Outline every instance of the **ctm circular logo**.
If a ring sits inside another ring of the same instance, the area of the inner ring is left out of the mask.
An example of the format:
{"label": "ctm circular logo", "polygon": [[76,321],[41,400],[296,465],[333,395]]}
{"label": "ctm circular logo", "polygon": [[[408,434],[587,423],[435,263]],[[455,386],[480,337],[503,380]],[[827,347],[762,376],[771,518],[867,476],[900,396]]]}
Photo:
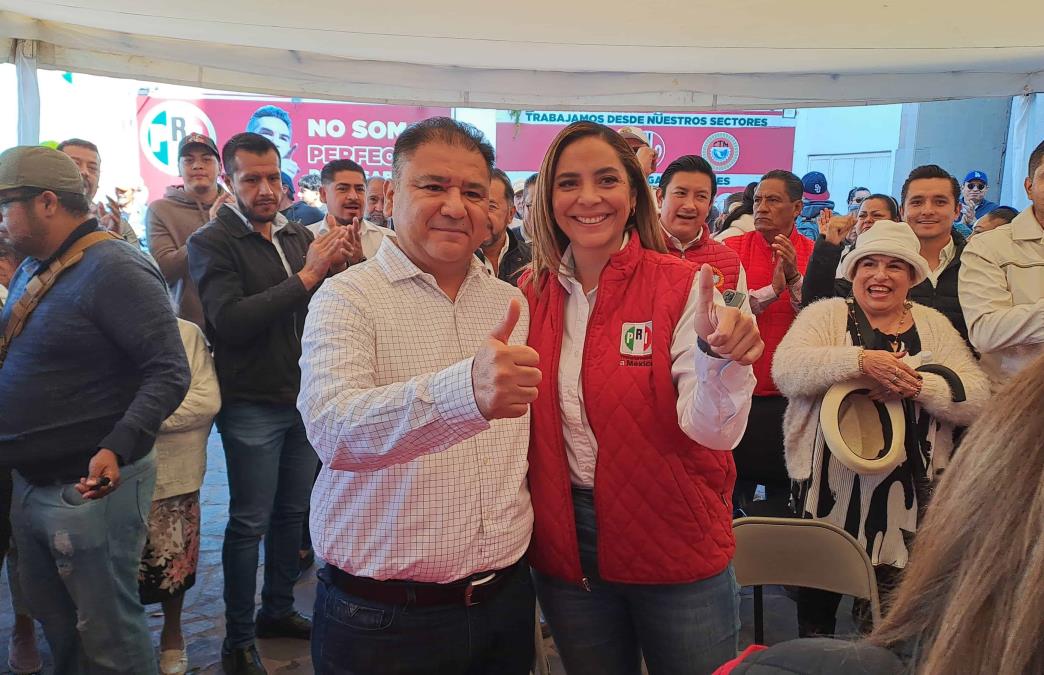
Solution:
{"label": "ctm circular logo", "polygon": [[150,164],[172,177],[178,175],[178,166],[177,147],[182,138],[192,133],[201,133],[216,140],[216,136],[213,124],[204,112],[193,104],[183,101],[165,101],[152,108],[143,116],[140,127],[140,147]]}
{"label": "ctm circular logo", "polygon": [[738,161],[740,154],[739,142],[733,135],[727,132],[715,132],[706,139],[702,147],[701,154],[710,164],[715,172],[722,172],[732,168]]}

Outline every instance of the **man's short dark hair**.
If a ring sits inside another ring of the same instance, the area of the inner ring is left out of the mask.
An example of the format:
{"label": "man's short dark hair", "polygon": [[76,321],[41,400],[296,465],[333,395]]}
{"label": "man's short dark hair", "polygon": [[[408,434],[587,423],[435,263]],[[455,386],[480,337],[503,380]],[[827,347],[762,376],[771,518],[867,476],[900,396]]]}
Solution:
{"label": "man's short dark hair", "polygon": [[994,219],[999,219],[1004,223],[1010,223],[1018,215],[1018,211],[1014,208],[1009,206],[1000,206],[986,214],[986,217]]}
{"label": "man's short dark hair", "polygon": [[401,177],[403,164],[424,144],[439,142],[477,152],[481,154],[491,175],[494,166],[495,154],[493,148],[482,133],[472,125],[445,117],[433,117],[409,126],[396,140],[393,153],[393,174],[395,181]]}
{"label": "man's short dark hair", "polygon": [[1044,140],[1031,152],[1028,163],[1028,172],[1027,176],[1032,179],[1038,169],[1044,161]]}
{"label": "man's short dark hair", "polygon": [[81,147],[93,151],[100,158],[100,152],[97,145],[89,141],[74,137],[63,141],[56,146],[57,151],[64,151],[65,148],[70,146],[77,147]]}
{"label": "man's short dark hair", "polygon": [[504,187],[504,193],[509,205],[513,204],[515,193],[511,183],[510,179],[505,172],[498,168],[494,168],[492,171],[492,180],[499,180]]}
{"label": "man's short dark hair", "polygon": [[287,126],[289,131],[292,135],[292,121],[288,113],[282,108],[272,105],[266,105],[259,108],[253,113],[249,119],[246,127],[246,131],[253,132],[260,126],[258,120],[267,117],[272,117],[282,120]]}
{"label": "man's short dark hair", "polygon": [[298,188],[301,190],[305,190],[318,191],[320,188],[322,183],[319,174],[310,173],[301,177],[298,182]]}
{"label": "man's short dark hair", "polygon": [[323,167],[320,175],[321,183],[325,185],[333,183],[337,173],[344,171],[358,172],[362,175],[364,184],[367,180],[366,173],[362,166],[350,159],[338,159],[330,162]]}
{"label": "man's short dark hair", "polygon": [[661,175],[659,185],[660,190],[666,190],[674,176],[678,173],[700,173],[706,175],[710,179],[712,199],[717,193],[716,176],[709,162],[701,156],[695,155],[685,155],[675,160],[668,165]]}
{"label": "man's short dark hair", "polygon": [[232,176],[235,172],[235,154],[240,151],[262,156],[271,152],[275,153],[280,164],[281,159],[278,149],[270,139],[262,135],[251,132],[243,132],[233,136],[224,144],[221,155],[223,169],[226,175]]}
{"label": "man's short dark hair", "polygon": [[78,193],[61,191],[55,193],[62,208],[75,216],[86,216],[90,211],[91,204],[84,193]]}
{"label": "man's short dark hair", "polygon": [[779,169],[770,171],[762,176],[761,181],[772,179],[781,180],[784,184],[788,198],[792,201],[800,201],[803,199],[804,189],[802,181],[797,175],[790,171]]}
{"label": "man's short dark hair", "polygon": [[910,184],[915,180],[930,179],[944,179],[950,181],[955,204],[959,203],[961,190],[960,185],[956,178],[940,166],[933,164],[919,166],[912,170],[903,185],[901,191],[901,204],[905,206]]}
{"label": "man's short dark hair", "polygon": [[525,180],[523,190],[524,191],[531,189],[536,183],[539,177],[539,173],[533,173]]}

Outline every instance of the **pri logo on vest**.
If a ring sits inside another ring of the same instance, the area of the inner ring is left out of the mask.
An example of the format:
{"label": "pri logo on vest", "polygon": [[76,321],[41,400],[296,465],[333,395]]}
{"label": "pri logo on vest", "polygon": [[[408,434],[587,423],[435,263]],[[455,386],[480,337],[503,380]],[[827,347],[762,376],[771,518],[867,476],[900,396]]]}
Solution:
{"label": "pri logo on vest", "polygon": [[652,357],[652,321],[640,323],[622,323],[620,354],[625,357],[632,357],[621,361],[621,365],[649,365],[651,358],[637,359],[633,357]]}

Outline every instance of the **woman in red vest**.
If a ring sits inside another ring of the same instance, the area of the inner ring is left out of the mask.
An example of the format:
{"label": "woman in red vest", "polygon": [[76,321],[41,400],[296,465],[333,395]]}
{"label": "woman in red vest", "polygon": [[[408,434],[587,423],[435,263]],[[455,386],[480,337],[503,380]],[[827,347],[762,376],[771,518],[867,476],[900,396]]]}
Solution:
{"label": "woman in red vest", "polygon": [[532,409],[529,482],[536,519],[529,559],[535,570],[540,601],[569,674],[637,675],[643,655],[651,673],[707,672],[734,655],[738,625],[736,586],[730,563],[733,552],[730,496],[736,473],[730,451],[743,433],[754,381],[751,365],[763,350],[753,317],[722,305],[710,270],[666,254],[655,205],[634,153],[617,133],[596,123],[577,122],[564,129],[552,143],[543,162],[532,209],[534,250],[531,274],[522,285],[530,306],[529,344],[539,353],[542,381]]}

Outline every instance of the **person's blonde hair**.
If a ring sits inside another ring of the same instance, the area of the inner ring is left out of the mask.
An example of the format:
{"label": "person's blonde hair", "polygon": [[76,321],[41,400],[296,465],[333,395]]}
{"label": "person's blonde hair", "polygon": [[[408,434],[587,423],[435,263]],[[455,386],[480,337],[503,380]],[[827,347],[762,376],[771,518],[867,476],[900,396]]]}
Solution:
{"label": "person's blonde hair", "polygon": [[875,644],[898,651],[913,648],[912,671],[924,674],[963,673],[1044,674],[1044,444],[1044,357],[1023,371],[993,401],[993,414],[983,415],[969,430],[940,483],[912,547],[910,562],[896,591],[890,611],[868,640]]}
{"label": "person's blonde hair", "polygon": [[594,136],[608,143],[616,153],[625,170],[630,189],[635,193],[635,207],[628,220],[625,230],[635,230],[643,247],[665,253],[667,250],[659,224],[658,210],[635,153],[618,133],[603,125],[587,121],[579,121],[571,124],[562,130],[551,143],[542,162],[535,188],[530,216],[532,225],[533,249],[530,280],[540,288],[546,273],[557,274],[562,261],[562,255],[570,242],[555,220],[552,205],[553,186],[556,168],[563,151],[571,144],[581,139]]}

